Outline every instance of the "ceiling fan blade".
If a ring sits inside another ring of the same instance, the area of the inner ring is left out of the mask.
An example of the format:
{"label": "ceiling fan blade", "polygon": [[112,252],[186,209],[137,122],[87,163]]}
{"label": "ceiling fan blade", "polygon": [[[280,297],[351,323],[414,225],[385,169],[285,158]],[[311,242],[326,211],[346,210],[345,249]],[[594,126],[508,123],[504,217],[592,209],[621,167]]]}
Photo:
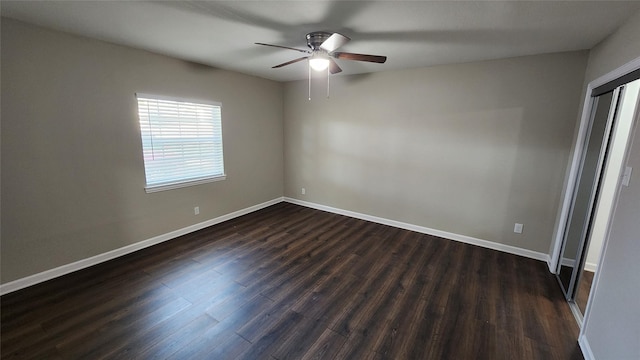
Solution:
{"label": "ceiling fan blade", "polygon": [[352,60],[379,63],[384,63],[388,57],[384,56],[372,55],[341,52],[340,52],[335,52],[330,55],[338,59]]}
{"label": "ceiling fan blade", "polygon": [[307,50],[300,49],[289,47],[278,45],[269,44],[263,43],[256,43],[254,44],[260,45],[273,47],[286,49],[293,50],[305,53],[311,53],[311,51]]}
{"label": "ceiling fan blade", "polygon": [[338,65],[333,59],[329,58],[330,63],[329,66],[329,71],[331,74],[335,74],[341,72],[342,70]]}
{"label": "ceiling fan blade", "polygon": [[304,60],[308,58],[306,57],[301,57],[296,59],[271,67],[274,68],[278,68],[295,63]]}
{"label": "ceiling fan blade", "polygon": [[350,38],[338,33],[334,33],[320,45],[320,48],[328,52],[332,52],[345,44],[350,41]]}

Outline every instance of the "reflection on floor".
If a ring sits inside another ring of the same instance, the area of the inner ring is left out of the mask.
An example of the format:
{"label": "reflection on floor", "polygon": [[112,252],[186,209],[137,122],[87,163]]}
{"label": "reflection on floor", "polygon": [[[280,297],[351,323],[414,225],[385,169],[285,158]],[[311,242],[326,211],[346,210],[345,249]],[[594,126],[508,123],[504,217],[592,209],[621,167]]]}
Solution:
{"label": "reflection on floor", "polygon": [[586,306],[591,288],[594,276],[594,272],[583,270],[579,285],[575,299],[576,303],[580,310],[583,315],[585,314]]}
{"label": "reflection on floor", "polygon": [[558,274],[561,282],[564,289],[568,289],[570,284],[572,274],[574,269],[573,266],[561,265],[560,273]]}

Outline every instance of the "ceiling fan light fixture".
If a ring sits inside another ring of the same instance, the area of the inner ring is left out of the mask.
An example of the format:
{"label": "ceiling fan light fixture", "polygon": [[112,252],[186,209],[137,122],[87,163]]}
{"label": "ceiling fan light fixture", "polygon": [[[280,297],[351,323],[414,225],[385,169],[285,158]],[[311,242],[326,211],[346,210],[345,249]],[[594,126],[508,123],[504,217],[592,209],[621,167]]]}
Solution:
{"label": "ceiling fan light fixture", "polygon": [[292,50],[308,54],[310,56],[305,56],[273,66],[272,68],[279,68],[296,63],[301,61],[308,60],[308,65],[309,77],[311,77],[311,70],[320,72],[327,71],[327,79],[330,74],[336,74],[342,72],[341,68],[333,59],[361,61],[376,63],[383,63],[388,59],[384,56],[343,52],[336,52],[335,50],[341,47],[351,40],[347,37],[338,33],[331,33],[323,31],[317,31],[306,34],[307,44],[310,50],[305,50],[286,46],[263,43],[254,43],[259,45]]}
{"label": "ceiling fan light fixture", "polygon": [[313,53],[309,58],[309,65],[313,70],[318,71],[323,71],[327,69],[329,67],[330,61],[327,55],[325,54]]}

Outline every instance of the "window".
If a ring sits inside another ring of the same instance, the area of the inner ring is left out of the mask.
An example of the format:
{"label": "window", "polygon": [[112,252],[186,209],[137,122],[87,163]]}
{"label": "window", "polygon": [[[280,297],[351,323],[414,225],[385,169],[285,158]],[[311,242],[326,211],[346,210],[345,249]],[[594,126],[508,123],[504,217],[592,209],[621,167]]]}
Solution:
{"label": "window", "polygon": [[138,102],[138,110],[146,178],[145,192],[153,192],[198,184],[225,179],[224,171],[221,119],[221,103],[193,101],[142,94],[136,94]]}

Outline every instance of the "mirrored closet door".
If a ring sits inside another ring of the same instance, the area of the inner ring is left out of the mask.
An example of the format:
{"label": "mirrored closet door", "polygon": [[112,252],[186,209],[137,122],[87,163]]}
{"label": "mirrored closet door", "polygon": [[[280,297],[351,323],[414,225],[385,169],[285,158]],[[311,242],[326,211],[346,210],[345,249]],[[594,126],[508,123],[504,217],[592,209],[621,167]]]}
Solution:
{"label": "mirrored closet door", "polygon": [[557,266],[557,277],[564,293],[579,323],[586,310],[592,282],[597,268],[601,250],[606,236],[607,226],[620,177],[623,160],[627,142],[640,102],[640,69],[631,74],[595,89],[592,94],[590,118],[582,147],[576,150],[581,156],[572,194],[567,220],[564,225],[562,246]]}
{"label": "mirrored closet door", "polygon": [[570,301],[574,300],[584,265],[584,261],[597,202],[604,168],[607,158],[613,124],[616,118],[621,88],[597,96],[593,101],[590,125],[584,144],[580,168],[574,189],[571,207],[567,223],[565,227],[564,240],[560,260],[558,278],[566,298]]}

